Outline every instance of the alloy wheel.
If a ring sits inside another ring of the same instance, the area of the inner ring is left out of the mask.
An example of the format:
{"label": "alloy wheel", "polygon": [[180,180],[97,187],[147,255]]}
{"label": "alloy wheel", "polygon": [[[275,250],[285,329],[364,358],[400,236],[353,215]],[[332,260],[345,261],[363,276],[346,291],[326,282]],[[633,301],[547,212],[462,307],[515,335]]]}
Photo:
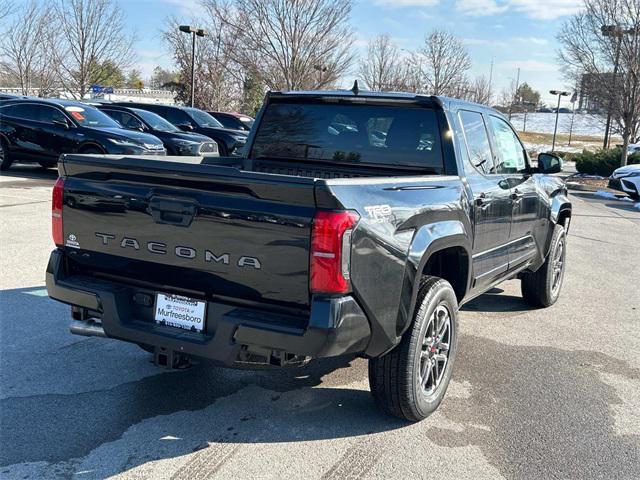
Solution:
{"label": "alloy wheel", "polygon": [[555,295],[558,291],[562,283],[564,264],[565,242],[564,238],[561,238],[557,246],[552,263],[552,293]]}
{"label": "alloy wheel", "polygon": [[432,395],[438,388],[444,376],[449,360],[449,348],[451,344],[451,315],[448,309],[443,303],[437,306],[429,320],[423,341],[420,356],[420,371],[419,375],[420,386],[427,395]]}

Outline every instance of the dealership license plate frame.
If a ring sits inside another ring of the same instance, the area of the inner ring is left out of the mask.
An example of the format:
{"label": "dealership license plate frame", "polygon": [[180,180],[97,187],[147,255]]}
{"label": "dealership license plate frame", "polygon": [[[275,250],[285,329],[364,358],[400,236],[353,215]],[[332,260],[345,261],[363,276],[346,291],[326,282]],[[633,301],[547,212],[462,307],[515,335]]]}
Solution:
{"label": "dealership license plate frame", "polygon": [[[153,318],[154,323],[189,332],[203,333],[206,325],[206,318],[207,306],[206,301],[195,298],[179,295],[161,292],[156,292],[155,296]],[[171,319],[168,315],[158,316],[160,307],[164,307],[164,312],[173,311],[180,314],[184,313],[195,318],[200,322],[181,319]],[[193,302],[195,305],[188,305]]]}

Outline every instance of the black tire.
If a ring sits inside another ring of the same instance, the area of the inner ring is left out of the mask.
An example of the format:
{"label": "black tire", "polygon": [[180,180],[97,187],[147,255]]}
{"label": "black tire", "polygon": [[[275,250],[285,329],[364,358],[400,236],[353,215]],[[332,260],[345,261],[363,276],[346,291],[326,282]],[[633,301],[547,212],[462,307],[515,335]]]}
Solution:
{"label": "black tire", "polygon": [[[426,276],[422,278],[416,305],[416,310],[412,324],[403,336],[399,345],[393,350],[381,357],[373,358],[369,361],[369,381],[372,394],[376,402],[385,413],[413,422],[423,420],[438,408],[446,392],[451,376],[457,350],[458,322],[458,303],[453,289],[447,281],[440,278]],[[433,333],[434,326],[442,327],[442,335],[439,340],[428,335]],[[447,319],[442,316],[443,311],[447,313]],[[446,358],[442,364],[442,353]],[[447,323],[448,329],[443,327]]]}
{"label": "black tire", "polygon": [[12,164],[12,160],[7,144],[4,139],[0,139],[0,171],[6,171],[10,168]]}
{"label": "black tire", "polygon": [[566,237],[564,227],[558,224],[554,228],[549,253],[543,265],[535,272],[528,272],[523,274],[521,281],[521,289],[524,300],[531,305],[537,307],[548,307],[554,304],[559,297],[563,281],[566,261]]}

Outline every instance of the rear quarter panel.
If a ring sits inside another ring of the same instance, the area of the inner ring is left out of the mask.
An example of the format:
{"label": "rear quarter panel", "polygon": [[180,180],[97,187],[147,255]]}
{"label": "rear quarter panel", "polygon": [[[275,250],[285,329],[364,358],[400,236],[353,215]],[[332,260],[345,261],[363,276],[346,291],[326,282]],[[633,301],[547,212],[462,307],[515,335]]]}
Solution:
{"label": "rear quarter panel", "polygon": [[[354,294],[365,311],[372,324],[372,339],[365,353],[372,356],[379,355],[397,343],[411,321],[412,304],[417,293],[417,280],[428,255],[436,242],[444,248],[449,241],[468,242],[471,231],[468,214],[468,206],[461,180],[456,176],[429,176],[376,179],[358,179],[357,185],[350,185],[351,180],[335,180],[325,181],[329,195],[318,194],[319,206],[326,208],[343,208],[357,211],[361,217],[352,238],[351,280]],[[323,198],[336,198],[337,204],[323,204]]]}

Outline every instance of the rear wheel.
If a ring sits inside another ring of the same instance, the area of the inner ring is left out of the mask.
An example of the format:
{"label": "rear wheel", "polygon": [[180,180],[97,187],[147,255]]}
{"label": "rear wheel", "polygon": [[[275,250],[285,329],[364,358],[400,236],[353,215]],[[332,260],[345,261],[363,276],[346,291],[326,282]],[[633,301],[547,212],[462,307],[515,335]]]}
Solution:
{"label": "rear wheel", "polygon": [[9,169],[12,163],[12,161],[8,147],[6,141],[0,138],[0,170],[5,171]]}
{"label": "rear wheel", "polygon": [[542,307],[547,307],[553,305],[559,297],[560,291],[562,286],[566,261],[566,238],[564,226],[558,224],[554,228],[549,254],[543,265],[535,272],[530,272],[526,273],[522,276],[521,285],[522,294],[525,301],[533,306]]}
{"label": "rear wheel", "polygon": [[418,295],[416,312],[411,326],[395,349],[383,356],[369,360],[369,381],[373,397],[382,410],[391,415],[410,421],[420,421],[435,411],[442,401],[450,380],[457,347],[457,329],[458,303],[453,289],[447,281],[436,277],[423,277]]}

